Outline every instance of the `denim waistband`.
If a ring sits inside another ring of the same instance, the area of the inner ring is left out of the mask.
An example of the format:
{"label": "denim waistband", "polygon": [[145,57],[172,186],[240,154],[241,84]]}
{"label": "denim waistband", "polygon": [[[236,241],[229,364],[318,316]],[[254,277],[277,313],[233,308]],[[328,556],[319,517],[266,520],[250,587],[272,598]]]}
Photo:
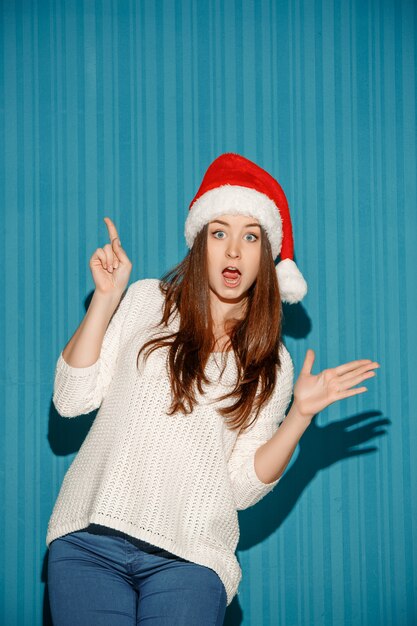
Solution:
{"label": "denim waistband", "polygon": [[91,534],[100,535],[108,535],[121,537],[133,544],[141,550],[150,554],[157,554],[161,557],[181,560],[185,561],[186,560],[162,548],[149,543],[143,540],[141,540],[116,529],[95,523],[91,523],[83,530]]}

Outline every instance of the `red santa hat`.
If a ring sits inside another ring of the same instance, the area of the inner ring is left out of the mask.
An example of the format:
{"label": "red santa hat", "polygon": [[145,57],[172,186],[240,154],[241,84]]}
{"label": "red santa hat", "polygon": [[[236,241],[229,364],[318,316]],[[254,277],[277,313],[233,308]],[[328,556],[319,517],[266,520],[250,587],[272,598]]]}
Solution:
{"label": "red santa hat", "polygon": [[307,283],[293,260],[294,250],[292,227],[288,203],[280,185],[269,173],[247,158],[235,153],[225,153],[216,158],[209,166],[198,190],[189,207],[189,211],[185,224],[185,239],[190,249],[197,234],[205,225],[220,215],[239,214],[256,218],[266,232],[270,242],[274,259],[280,254],[281,259],[276,268],[281,297],[286,303],[296,303],[302,300],[307,292]]}

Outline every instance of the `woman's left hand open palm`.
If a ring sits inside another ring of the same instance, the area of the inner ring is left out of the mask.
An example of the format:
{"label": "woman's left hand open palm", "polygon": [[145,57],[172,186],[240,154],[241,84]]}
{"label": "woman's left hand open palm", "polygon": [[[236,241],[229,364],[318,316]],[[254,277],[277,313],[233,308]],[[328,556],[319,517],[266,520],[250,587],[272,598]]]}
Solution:
{"label": "woman's left hand open palm", "polygon": [[333,368],[325,369],[317,375],[312,374],[311,370],[315,359],[315,352],[308,348],[302,369],[294,387],[294,401],[301,415],[311,418],[316,414],[331,404],[339,400],[367,391],[367,387],[352,388],[366,379],[375,376],[377,372],[371,371],[380,366],[377,362],[366,359],[352,361]]}

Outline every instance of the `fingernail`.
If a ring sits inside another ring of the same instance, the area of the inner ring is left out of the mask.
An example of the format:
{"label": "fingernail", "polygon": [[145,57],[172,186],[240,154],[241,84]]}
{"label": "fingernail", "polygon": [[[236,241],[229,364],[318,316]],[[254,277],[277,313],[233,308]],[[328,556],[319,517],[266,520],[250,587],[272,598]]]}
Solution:
{"label": "fingernail", "polygon": [[111,264],[108,269],[109,269],[110,273],[111,272],[113,271],[113,267]]}
{"label": "fingernail", "polygon": [[119,238],[118,241],[118,242],[121,247],[121,242]]}

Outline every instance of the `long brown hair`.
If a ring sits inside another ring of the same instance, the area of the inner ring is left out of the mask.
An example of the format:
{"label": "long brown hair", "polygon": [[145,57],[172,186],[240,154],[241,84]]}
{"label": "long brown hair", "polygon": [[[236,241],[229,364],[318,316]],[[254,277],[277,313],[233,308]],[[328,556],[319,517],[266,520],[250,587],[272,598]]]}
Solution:
{"label": "long brown hair", "polygon": [[[163,316],[157,327],[167,327],[171,316],[179,314],[179,331],[149,339],[138,352],[137,365],[142,351],[146,351],[145,357],[158,348],[169,347],[168,357],[172,402],[168,412],[169,416],[179,410],[184,414],[191,413],[196,402],[195,387],[203,394],[202,384],[210,383],[205,374],[205,367],[215,345],[210,303],[207,257],[207,224],[196,236],[192,247],[184,259],[161,278],[160,288],[165,297]],[[256,279],[249,290],[243,319],[229,319],[224,328],[229,338],[226,347],[234,351],[238,373],[236,383],[231,392],[221,396],[216,400],[237,399],[233,404],[218,409],[230,429],[245,430],[255,421],[263,404],[269,399],[275,387],[277,372],[281,365],[279,353],[282,325],[282,309],[278,283],[269,240],[261,226],[261,256],[259,272]],[[248,422],[253,407],[255,411],[254,420]]]}

